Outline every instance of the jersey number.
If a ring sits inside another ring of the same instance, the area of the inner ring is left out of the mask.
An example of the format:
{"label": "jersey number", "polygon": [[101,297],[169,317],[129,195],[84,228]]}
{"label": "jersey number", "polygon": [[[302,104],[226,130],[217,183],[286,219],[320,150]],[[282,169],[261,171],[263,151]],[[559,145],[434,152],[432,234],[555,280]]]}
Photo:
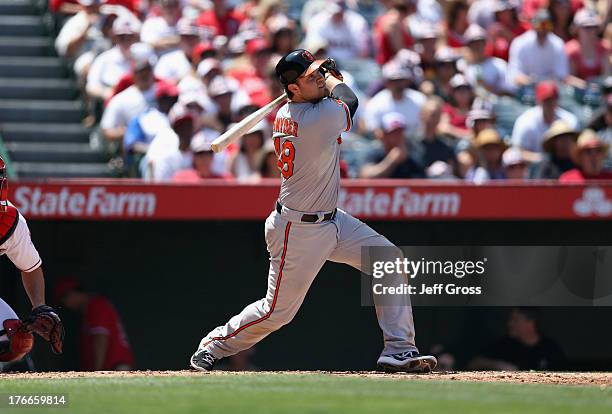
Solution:
{"label": "jersey number", "polygon": [[277,165],[281,172],[282,176],[286,179],[290,178],[293,174],[294,166],[295,152],[295,148],[292,142],[288,140],[284,140],[281,147],[280,136],[274,139],[276,154],[277,152],[278,158]]}

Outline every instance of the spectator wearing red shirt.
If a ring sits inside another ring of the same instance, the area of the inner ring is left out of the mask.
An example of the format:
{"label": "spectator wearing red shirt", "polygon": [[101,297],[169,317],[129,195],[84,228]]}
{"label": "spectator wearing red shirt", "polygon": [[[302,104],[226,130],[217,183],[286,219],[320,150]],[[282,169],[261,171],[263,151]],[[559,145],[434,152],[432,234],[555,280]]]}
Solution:
{"label": "spectator wearing red shirt", "polygon": [[604,161],[609,150],[609,146],[603,142],[593,130],[587,129],[581,133],[572,154],[577,168],[567,171],[560,176],[559,181],[563,183],[582,183],[586,180],[612,180],[612,172],[603,170]]}
{"label": "spectator wearing red shirt", "polygon": [[448,103],[445,104],[442,111],[442,120],[440,128],[443,132],[457,138],[469,138],[471,134],[466,121],[474,100],[474,95],[473,88],[462,74],[455,74],[450,81],[451,91]]}
{"label": "spectator wearing red shirt", "polygon": [[248,64],[246,67],[233,70],[228,73],[229,76],[237,80],[250,99],[252,103],[260,107],[264,106],[272,100],[270,96],[267,81],[267,72],[271,54],[270,46],[264,39],[257,38],[249,41],[246,47],[246,52],[248,59]]}
{"label": "spectator wearing red shirt", "polygon": [[525,32],[529,29],[529,25],[519,19],[518,8],[517,4],[511,0],[497,0],[495,3],[495,22],[488,29],[488,42],[486,48],[486,54],[490,56],[497,57],[507,61],[509,57],[509,53],[510,45],[515,38]]}
{"label": "spectator wearing red shirt", "polygon": [[[600,76],[604,73],[607,63],[609,51],[604,45],[603,40],[599,39],[598,32],[601,25],[601,19],[594,11],[587,9],[582,9],[575,15],[574,22],[577,32],[577,39],[573,39],[567,42],[565,46],[565,51],[568,56],[570,65],[570,74],[582,81],[587,81]],[[582,82],[579,86],[586,87],[586,83]]]}
{"label": "spectator wearing red shirt", "polygon": [[392,0],[387,11],[376,19],[373,26],[373,31],[376,54],[376,61],[381,65],[392,59],[398,51],[404,48],[412,48],[414,41],[407,27],[406,20],[408,16],[416,12],[416,2],[403,0]]}
{"label": "spectator wearing red shirt", "polygon": [[109,300],[104,297],[86,292],[82,289],[79,282],[73,278],[63,278],[58,281],[55,287],[55,298],[67,309],[81,313],[83,318],[80,339],[80,351],[81,369],[85,371],[112,370],[131,370],[135,364],[131,348],[119,314]]}
{"label": "spectator wearing red shirt", "polygon": [[467,17],[469,6],[464,0],[451,0],[446,3],[445,12],[446,36],[446,40],[449,47],[456,48],[464,47],[466,43],[464,38],[464,34],[470,24]]}
{"label": "spectator wearing red shirt", "polygon": [[215,35],[221,35],[231,37],[237,33],[240,25],[244,19],[242,15],[236,12],[231,8],[227,6],[225,0],[212,0],[213,6],[212,8],[201,13],[198,18],[198,24],[201,26],[205,26],[212,30]]}

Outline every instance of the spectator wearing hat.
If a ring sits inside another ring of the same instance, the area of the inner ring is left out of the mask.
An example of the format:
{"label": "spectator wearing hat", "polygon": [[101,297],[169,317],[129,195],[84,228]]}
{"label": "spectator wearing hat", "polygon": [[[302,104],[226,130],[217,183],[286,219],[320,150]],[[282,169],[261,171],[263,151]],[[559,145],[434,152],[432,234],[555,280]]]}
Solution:
{"label": "spectator wearing hat", "polygon": [[469,138],[471,134],[466,122],[475,97],[472,86],[462,74],[455,74],[449,83],[451,90],[448,102],[444,104],[440,128],[442,132],[456,138]]}
{"label": "spectator wearing hat", "polygon": [[262,120],[256,125],[246,134],[241,137],[239,150],[231,155],[229,159],[229,170],[231,174],[239,180],[251,180],[257,172],[259,153],[263,147],[266,140],[269,136],[269,128],[266,121]]}
{"label": "spectator wearing hat", "polygon": [[555,120],[560,119],[564,120],[572,129],[577,130],[579,126],[578,120],[573,114],[558,107],[558,89],[556,83],[552,81],[543,81],[538,84],[536,88],[536,100],[538,105],[527,110],[517,118],[513,128],[512,137],[512,145],[520,147],[524,152],[525,157],[531,162],[537,162],[541,161],[542,142],[545,134]]}
{"label": "spectator wearing hat", "polygon": [[361,168],[360,177],[365,178],[424,178],[424,171],[422,166],[415,161],[410,153],[408,143],[405,135],[407,126],[406,120],[402,113],[392,112],[385,114],[382,118],[382,132],[379,138],[382,146],[371,150],[367,156],[365,165]]}
{"label": "spectator wearing hat", "polygon": [[422,131],[417,136],[417,146],[415,158],[419,159],[421,165],[426,168],[438,160],[452,166],[454,162],[454,154],[453,145],[444,137],[439,132],[440,121],[444,103],[440,97],[429,97],[422,107],[420,116],[421,118]]}
{"label": "spectator wearing hat", "polygon": [[377,62],[382,65],[391,60],[399,50],[412,47],[414,43],[413,39],[406,23],[409,16],[416,12],[416,1],[406,0],[391,0],[386,3],[386,11],[374,21],[373,28],[374,48]]}
{"label": "spectator wearing hat", "polygon": [[425,101],[425,96],[417,91],[407,88],[408,81],[411,75],[408,69],[404,68],[395,61],[391,61],[384,65],[382,70],[382,74],[384,81],[384,89],[373,96],[367,104],[363,116],[366,129],[372,131],[377,135],[382,127],[382,119],[385,114],[396,112],[403,115],[406,123],[405,128],[407,133],[411,134],[415,132],[418,126],[421,106]]}
{"label": "spectator wearing hat", "polygon": [[435,94],[448,101],[452,89],[450,85],[451,78],[458,73],[457,65],[460,58],[460,55],[453,49],[444,46],[437,49],[435,56],[435,77],[433,81],[433,90],[429,90],[430,86],[427,82],[423,82],[420,89],[427,95]]}
{"label": "spectator wearing hat", "polygon": [[467,47],[466,62],[464,73],[469,82],[473,85],[477,85],[483,88],[490,93],[500,96],[509,94],[510,89],[506,82],[507,65],[504,60],[494,57],[487,57],[485,50],[487,38],[487,34],[485,30],[479,26],[471,24],[465,33],[465,39]]}
{"label": "spectator wearing hat", "polygon": [[192,165],[188,168],[177,171],[172,178],[172,182],[183,183],[197,183],[205,179],[227,179],[232,177],[228,175],[219,174],[213,169],[215,154],[212,150],[211,145],[215,137],[204,134],[196,134],[191,141],[190,148],[192,155]]}
{"label": "spectator wearing hat", "polygon": [[569,74],[569,63],[565,52],[563,40],[551,32],[552,28],[551,17],[547,10],[541,9],[532,20],[533,29],[515,38],[510,48],[508,72],[509,82],[519,87],[528,86],[543,80],[549,79],[559,81],[565,81]]}
{"label": "spectator wearing hat", "polygon": [[213,57],[209,57],[202,60],[196,67],[195,72],[192,72],[183,77],[177,85],[179,89],[180,93],[197,92],[205,94],[208,86],[214,78],[223,74],[223,70],[220,61]]}
{"label": "spectator wearing hat", "polygon": [[277,14],[266,20],[266,25],[268,29],[269,44],[270,44],[272,53],[280,56],[284,56],[297,48],[297,29],[295,21],[282,14]]}
{"label": "spectator wearing hat", "polygon": [[466,121],[466,126],[470,129],[472,138],[477,136],[482,130],[489,128],[495,128],[496,124],[496,118],[493,110],[493,106],[490,102],[477,98],[476,98],[468,115]]}
{"label": "spectator wearing hat", "polygon": [[103,114],[100,124],[103,136],[110,142],[119,142],[122,140],[130,121],[149,107],[155,105],[155,79],[153,73],[153,68],[156,62],[156,57],[153,50],[148,44],[142,43],[134,43],[130,49],[133,84],[112,98],[109,102]]}
{"label": "spectator wearing hat", "polygon": [[191,143],[194,132],[194,121],[192,113],[182,104],[178,103],[171,108],[169,115],[170,128],[159,131],[152,142],[146,155],[142,162],[144,180],[151,181],[169,181],[178,171],[192,167],[192,160]]}
{"label": "spectator wearing hat", "polygon": [[223,131],[223,127],[216,119],[216,107],[214,103],[207,95],[197,91],[188,91],[179,95],[178,102],[184,106],[192,114],[194,121],[194,131],[199,131],[205,128],[209,128],[215,131]]}
{"label": "spectator wearing hat", "polygon": [[545,134],[542,145],[545,155],[542,162],[535,168],[534,178],[543,179],[557,179],[565,172],[575,168],[571,155],[579,134],[564,121],[559,119],[554,122]]}
{"label": "spectator wearing hat", "polygon": [[588,180],[608,180],[612,179],[612,171],[604,171],[604,162],[609,150],[609,145],[602,141],[593,130],[586,129],[579,135],[576,146],[573,148],[572,157],[577,167],[564,173],[560,176],[559,181],[563,183],[582,183]]}
{"label": "spectator wearing hat", "polygon": [[422,70],[424,80],[433,81],[436,71],[436,49],[438,41],[440,37],[440,31],[434,25],[424,25],[419,32],[416,33],[417,44],[415,46],[415,50],[418,52],[420,59],[419,65]]}
{"label": "spectator wearing hat", "polygon": [[509,60],[509,52],[510,46],[514,39],[529,30],[529,25],[519,18],[519,6],[520,2],[517,0],[484,0],[493,4],[494,16],[495,22],[487,28],[488,41],[486,47],[486,55],[499,58],[505,61]]}
{"label": "spectator wearing hat", "polygon": [[477,183],[481,183],[489,180],[504,179],[505,175],[502,163],[502,155],[508,146],[504,143],[499,134],[495,129],[485,129],[478,134],[474,141],[474,145],[477,151],[478,157],[478,166],[467,175],[464,179]]}
{"label": "spectator wearing hat", "polygon": [[141,35],[141,41],[149,44],[155,49],[156,53],[161,54],[172,50],[178,46],[180,41],[177,25],[182,15],[182,6],[180,0],[160,0],[159,5],[159,15],[150,15],[143,23]]}
{"label": "spectator wearing hat", "polygon": [[191,61],[193,68],[197,68],[199,64],[204,60],[210,58],[219,58],[219,52],[214,44],[208,40],[204,40],[197,44],[194,48],[192,52]]}
{"label": "spectator wearing hat", "polygon": [[349,8],[346,0],[331,0],[323,11],[313,17],[312,21],[308,24],[308,29],[306,34],[307,38],[313,36],[327,41],[328,45],[329,56],[342,62],[360,58],[365,58],[369,56],[370,48],[370,36],[368,24],[364,17]]}
{"label": "spectator wearing hat", "polygon": [[211,0],[212,7],[207,10],[204,10],[198,17],[198,24],[211,30],[214,36],[223,36],[230,38],[235,35],[244,19],[244,16],[237,12],[231,7],[228,5],[226,0]]}
{"label": "spectator wearing hat", "polygon": [[447,45],[452,48],[460,48],[465,46],[465,40],[464,35],[469,25],[468,16],[469,4],[464,0],[450,0],[445,3],[445,17],[444,21],[445,25],[445,34]]}
{"label": "spectator wearing hat", "polygon": [[64,308],[82,315],[81,327],[79,340],[80,362],[80,369],[84,371],[93,371],[130,370],[134,368],[134,358],[122,320],[115,306],[105,297],[85,291],[77,279],[70,277],[58,279],[54,291],[55,300]]}
{"label": "spectator wearing hat", "polygon": [[234,122],[234,116],[240,108],[252,104],[249,98],[242,90],[237,89],[237,85],[235,80],[221,76],[216,76],[207,87],[207,94],[210,98],[215,106],[215,118],[218,124],[222,126],[222,132],[226,131],[230,124]]}
{"label": "spectator wearing hat", "polygon": [[124,75],[130,72],[131,68],[130,61],[130,49],[132,45],[138,41],[141,25],[137,18],[132,15],[121,15],[114,20],[112,28],[112,39],[115,46],[97,56],[92,63],[87,76],[86,92],[90,97],[102,100],[106,100],[113,94],[113,88]]}
{"label": "spectator wearing hat", "polygon": [[495,23],[495,11],[496,1],[486,0],[473,0],[470,5],[468,12],[468,20],[471,24],[475,24],[485,29],[486,30]]}
{"label": "spectator wearing hat", "polygon": [[502,162],[505,178],[513,180],[528,180],[528,162],[524,159],[521,149],[514,147],[510,147],[504,151],[502,158]]}
{"label": "spectator wearing hat", "polygon": [[154,73],[159,78],[178,83],[193,70],[191,61],[195,47],[200,43],[201,37],[201,29],[194,20],[186,18],[181,18],[177,24],[177,30],[180,37],[179,49],[165,53],[160,58],[155,68]]}
{"label": "spectator wearing hat", "polygon": [[269,94],[267,84],[267,72],[271,56],[271,51],[270,46],[267,41],[261,38],[256,38],[247,42],[246,49],[247,60],[245,67],[239,67],[228,72],[228,76],[238,81],[240,89],[244,91],[252,102],[259,107],[263,107],[272,100]]}
{"label": "spectator wearing hat", "polygon": [[600,17],[594,11],[585,8],[577,12],[574,18],[574,25],[576,29],[577,38],[569,40],[564,47],[569,60],[570,68],[570,74],[579,80],[575,85],[583,88],[587,86],[586,81],[591,81],[605,73],[609,65],[609,51],[606,47],[602,39],[597,36],[602,24]]}
{"label": "spectator wearing hat", "polygon": [[196,73],[203,84],[206,91],[211,83],[217,76],[222,76],[223,72],[220,61],[214,58],[207,58],[198,65]]}
{"label": "spectator wearing hat", "polygon": [[124,158],[126,161],[126,165],[133,175],[136,175],[136,171],[131,171],[131,167],[139,164],[140,160],[147,152],[150,144],[153,140],[158,131],[169,128],[168,114],[173,105],[178,101],[178,88],[171,83],[161,81],[156,84],[155,91],[156,106],[152,106],[131,120],[129,124],[123,140]]}
{"label": "spectator wearing hat", "polygon": [[472,144],[473,140],[462,139],[457,142],[454,149],[455,162],[454,175],[461,179],[473,178],[478,166],[478,155],[476,149]]}

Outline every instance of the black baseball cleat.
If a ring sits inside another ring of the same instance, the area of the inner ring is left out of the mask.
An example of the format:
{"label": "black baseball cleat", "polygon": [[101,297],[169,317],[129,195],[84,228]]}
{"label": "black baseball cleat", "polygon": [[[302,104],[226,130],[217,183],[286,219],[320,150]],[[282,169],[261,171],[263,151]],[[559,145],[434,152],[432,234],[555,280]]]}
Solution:
{"label": "black baseball cleat", "polygon": [[197,350],[192,356],[190,360],[190,364],[192,368],[198,371],[211,371],[213,368],[216,360],[212,354],[205,350]]}
{"label": "black baseball cleat", "polygon": [[382,356],[378,359],[377,364],[378,369],[385,372],[396,372],[419,373],[431,373],[437,364],[437,359],[433,356],[425,355],[421,355],[416,351],[408,351],[396,354]]}

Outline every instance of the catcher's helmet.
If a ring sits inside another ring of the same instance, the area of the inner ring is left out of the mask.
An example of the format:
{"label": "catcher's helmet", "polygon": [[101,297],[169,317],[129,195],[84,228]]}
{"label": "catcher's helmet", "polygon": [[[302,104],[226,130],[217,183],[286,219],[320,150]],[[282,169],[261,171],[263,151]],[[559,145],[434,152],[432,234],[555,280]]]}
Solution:
{"label": "catcher's helmet", "polygon": [[0,213],[6,212],[8,208],[8,185],[6,164],[0,155]]}
{"label": "catcher's helmet", "polygon": [[295,82],[297,78],[303,75],[308,75],[318,69],[320,65],[324,60],[315,60],[314,56],[306,50],[302,49],[298,49],[291,52],[280,59],[275,68],[276,74],[281,83],[285,88],[290,84]]}

